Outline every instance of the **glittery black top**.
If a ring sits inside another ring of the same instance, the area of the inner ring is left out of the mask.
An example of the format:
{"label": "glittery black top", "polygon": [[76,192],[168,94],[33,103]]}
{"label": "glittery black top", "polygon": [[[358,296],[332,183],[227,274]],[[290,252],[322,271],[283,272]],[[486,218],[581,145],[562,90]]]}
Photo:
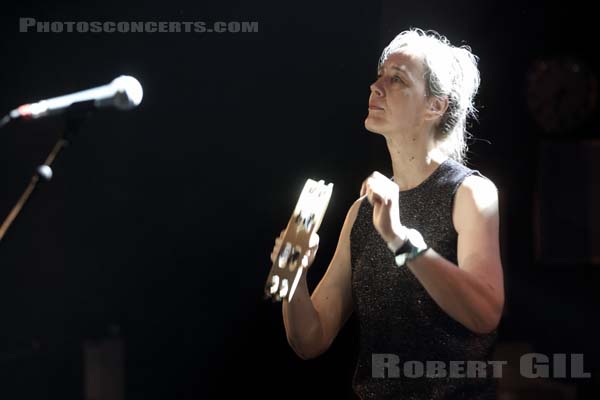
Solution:
{"label": "glittery black top", "polygon": [[[363,200],[351,233],[352,289],[354,308],[359,324],[359,354],[353,381],[353,389],[362,400],[373,399],[431,400],[436,399],[495,399],[495,381],[489,368],[477,377],[466,377],[468,365],[473,366],[477,360],[481,366],[490,359],[498,331],[487,334],[475,334],[442,310],[407,267],[396,267],[393,255],[374,227],[372,221],[372,207],[368,201]],[[457,234],[452,221],[453,202],[457,189],[465,178],[472,174],[482,174],[448,158],[428,178],[415,188],[400,192],[400,215],[403,225],[418,230],[432,249],[456,265]],[[431,376],[437,372],[427,366],[428,360],[431,367],[434,361],[443,361],[446,373],[437,371],[441,375]],[[380,377],[382,360],[392,362],[398,369],[385,368],[385,377]],[[450,361],[462,361],[462,369],[451,369]]]}

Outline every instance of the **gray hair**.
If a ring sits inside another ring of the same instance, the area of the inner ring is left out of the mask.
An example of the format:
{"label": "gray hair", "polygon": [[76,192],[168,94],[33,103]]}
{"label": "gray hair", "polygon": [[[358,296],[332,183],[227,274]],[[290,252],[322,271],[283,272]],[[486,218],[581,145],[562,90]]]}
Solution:
{"label": "gray hair", "polygon": [[469,46],[456,47],[450,44],[448,39],[434,31],[426,31],[416,28],[412,28],[398,34],[383,51],[379,61],[380,67],[391,54],[399,51],[403,48],[414,48],[423,55],[424,74],[427,96],[448,97],[448,107],[445,113],[441,118],[437,127],[436,140],[438,148],[448,156],[459,162],[464,163],[467,150],[467,140],[470,136],[466,125],[468,117],[477,118],[477,110],[472,102],[480,85],[480,77],[477,65],[478,57],[473,54]]}

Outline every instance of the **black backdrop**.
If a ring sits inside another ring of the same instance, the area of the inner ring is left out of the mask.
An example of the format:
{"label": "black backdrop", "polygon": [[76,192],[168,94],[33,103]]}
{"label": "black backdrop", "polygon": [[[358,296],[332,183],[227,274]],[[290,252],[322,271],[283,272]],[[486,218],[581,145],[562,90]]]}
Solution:
{"label": "black backdrop", "polygon": [[[583,6],[518,5],[514,2],[444,2],[419,5],[390,2],[152,2],[135,4],[107,1],[94,5],[62,0],[51,5],[25,2],[5,8],[1,21],[0,109],[7,112],[19,104],[104,84],[123,73],[137,77],[145,88],[142,105],[131,112],[107,111],[93,115],[57,162],[53,182],[41,185],[0,246],[0,395],[26,399],[82,399],[82,342],[118,333],[125,344],[126,399],[227,398],[238,392],[254,396],[276,393],[292,398],[349,398],[356,346],[356,324],[352,319],[328,353],[314,361],[300,361],[286,344],[279,306],[261,300],[273,241],[285,224],[307,177],[334,182],[334,194],[321,229],[321,248],[308,280],[314,288],[332,256],[345,213],[358,194],[361,181],[374,170],[390,172],[384,141],[363,128],[369,89],[381,49],[398,32],[411,26],[440,30],[454,43],[467,42],[481,58],[480,122],[471,130],[480,140],[472,142],[470,164],[494,180],[501,191],[504,266],[506,274],[507,308],[501,331],[503,340],[527,340],[542,352],[586,352],[586,368],[598,371],[598,330],[592,322],[598,302],[598,269],[585,264],[548,268],[536,264],[533,252],[532,201],[538,129],[528,115],[525,96],[527,71],[533,59],[558,54],[575,54],[597,69],[592,16]],[[0,131],[0,211],[6,215],[64,126],[58,117],[8,126]],[[259,21],[259,33],[140,33],[136,34],[18,33],[19,16],[54,21],[131,20],[154,21]],[[580,398],[593,398],[594,383],[580,382]]]}

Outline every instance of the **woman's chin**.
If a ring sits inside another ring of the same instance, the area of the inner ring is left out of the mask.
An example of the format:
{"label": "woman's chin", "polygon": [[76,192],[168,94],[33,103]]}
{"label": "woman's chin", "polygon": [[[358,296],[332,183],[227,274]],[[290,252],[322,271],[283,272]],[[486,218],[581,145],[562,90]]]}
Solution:
{"label": "woman's chin", "polygon": [[364,122],[364,125],[367,130],[373,133],[382,134],[383,134],[384,128],[382,121],[378,121],[377,119],[370,116],[367,116],[367,117]]}

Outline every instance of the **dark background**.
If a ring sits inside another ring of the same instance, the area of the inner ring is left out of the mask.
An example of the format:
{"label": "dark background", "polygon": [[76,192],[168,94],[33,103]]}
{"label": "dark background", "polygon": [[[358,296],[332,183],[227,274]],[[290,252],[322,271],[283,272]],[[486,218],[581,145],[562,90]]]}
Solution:
{"label": "dark background", "polygon": [[[363,129],[369,91],[381,50],[400,31],[414,26],[439,31],[456,44],[468,43],[479,57],[482,83],[477,102],[480,122],[473,125],[469,165],[493,179],[500,191],[506,307],[500,330],[501,343],[526,343],[539,353],[583,353],[592,379],[559,382],[577,387],[577,399],[597,398],[600,371],[597,315],[600,268],[594,265],[594,248],[575,249],[564,246],[566,234],[552,212],[574,215],[583,236],[592,235],[597,205],[589,201],[598,190],[591,164],[598,152],[583,160],[577,151],[563,152],[598,136],[597,112],[549,136],[535,120],[528,107],[528,75],[535,60],[570,57],[597,74],[596,18],[583,3],[570,2],[557,5],[467,1],[414,4],[391,2],[209,2],[187,1],[132,3],[105,1],[97,6],[62,0],[53,4],[25,2],[4,9],[0,21],[1,75],[0,115],[21,104],[104,84],[122,74],[136,76],[145,88],[142,105],[131,112],[107,111],[93,115],[55,164],[53,181],[39,187],[0,245],[0,398],[41,399],[84,399],[82,344],[117,336],[125,348],[125,399],[172,399],[228,398],[234,395],[297,398],[350,398],[356,346],[356,321],[351,320],[328,352],[314,361],[301,361],[287,345],[279,306],[261,299],[273,241],[285,225],[307,177],[334,183],[334,193],[322,226],[320,252],[308,276],[311,288],[317,284],[332,256],[346,212],[358,195],[362,180],[374,170],[391,173],[384,139]],[[36,166],[42,162],[65,124],[61,117],[3,127],[0,137],[0,213],[3,219],[19,197]],[[52,21],[259,21],[259,33],[140,33],[134,34],[18,33],[19,16]],[[565,248],[559,262],[543,255],[548,248]],[[558,177],[547,167],[574,172]],[[581,193],[565,191],[566,180]]]}

